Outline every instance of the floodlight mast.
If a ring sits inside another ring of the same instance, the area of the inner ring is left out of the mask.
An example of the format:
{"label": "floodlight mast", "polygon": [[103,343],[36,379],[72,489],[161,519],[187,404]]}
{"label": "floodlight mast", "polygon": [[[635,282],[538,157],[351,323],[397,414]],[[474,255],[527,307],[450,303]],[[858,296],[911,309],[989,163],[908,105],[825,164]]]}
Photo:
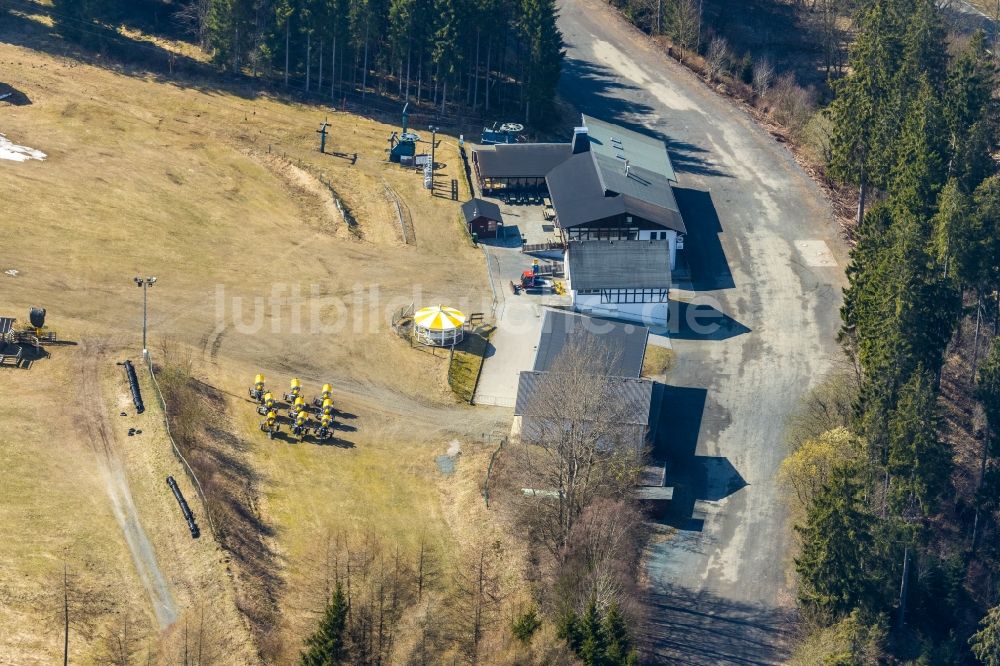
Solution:
{"label": "floodlight mast", "polygon": [[157,282],[157,278],[154,276],[144,278],[137,276],[132,278],[137,286],[143,288],[143,326],[142,355],[144,360],[148,360],[147,335],[147,318],[148,288]]}
{"label": "floodlight mast", "polygon": [[436,138],[436,134],[440,127],[432,125],[428,129],[432,132],[431,151],[430,180],[431,180],[430,189],[432,196],[434,195],[434,185],[435,187],[434,178],[435,158]]}

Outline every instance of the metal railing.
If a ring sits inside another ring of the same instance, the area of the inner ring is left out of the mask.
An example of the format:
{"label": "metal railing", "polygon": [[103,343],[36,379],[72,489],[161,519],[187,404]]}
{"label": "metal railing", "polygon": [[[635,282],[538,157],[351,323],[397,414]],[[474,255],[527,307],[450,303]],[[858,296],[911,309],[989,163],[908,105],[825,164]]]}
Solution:
{"label": "metal railing", "polygon": [[206,495],[201,484],[190,465],[178,447],[170,430],[169,415],[166,403],[154,372],[151,354],[147,354],[147,361],[146,366],[150,376],[163,413],[166,432],[174,454],[182,463],[186,473],[193,484],[200,499],[213,536],[218,542],[218,535],[211,514]]}
{"label": "metal railing", "polygon": [[516,403],[516,398],[506,397],[507,396],[484,395],[475,395],[473,404],[480,405],[484,405],[513,408]]}

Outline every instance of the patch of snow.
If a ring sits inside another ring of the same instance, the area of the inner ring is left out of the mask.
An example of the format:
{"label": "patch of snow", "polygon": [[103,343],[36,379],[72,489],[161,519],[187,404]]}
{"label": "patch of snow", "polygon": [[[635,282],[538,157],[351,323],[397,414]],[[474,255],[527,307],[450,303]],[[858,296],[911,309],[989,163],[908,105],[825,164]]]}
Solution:
{"label": "patch of snow", "polygon": [[43,160],[46,158],[46,154],[41,151],[28,147],[15,144],[8,139],[2,134],[0,134],[0,160],[7,160],[19,162],[23,162],[30,159]]}

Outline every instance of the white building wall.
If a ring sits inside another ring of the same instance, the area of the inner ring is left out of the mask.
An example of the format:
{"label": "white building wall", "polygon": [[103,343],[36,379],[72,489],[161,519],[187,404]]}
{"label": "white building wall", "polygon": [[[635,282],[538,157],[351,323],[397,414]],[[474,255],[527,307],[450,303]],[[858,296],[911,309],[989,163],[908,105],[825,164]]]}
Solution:
{"label": "white building wall", "polygon": [[575,290],[571,290],[574,309],[584,314],[611,317],[654,326],[665,326],[667,322],[669,306],[667,302],[661,303],[602,303],[600,294],[580,294]]}
{"label": "white building wall", "polygon": [[661,240],[665,239],[669,242],[670,264],[671,271],[676,268],[676,263],[677,241],[678,235],[676,231],[670,230],[645,230],[639,229],[638,236],[638,240]]}

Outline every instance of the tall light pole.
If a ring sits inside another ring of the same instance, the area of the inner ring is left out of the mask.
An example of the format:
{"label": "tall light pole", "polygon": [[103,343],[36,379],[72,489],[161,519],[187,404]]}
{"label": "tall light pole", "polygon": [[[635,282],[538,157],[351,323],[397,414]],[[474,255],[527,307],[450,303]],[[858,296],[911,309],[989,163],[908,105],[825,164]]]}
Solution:
{"label": "tall light pole", "polygon": [[436,137],[436,132],[438,131],[439,127],[432,125],[428,127],[432,134],[432,147],[430,171],[431,177],[431,185],[430,190],[433,197],[434,191],[434,177],[435,159]]}
{"label": "tall light pole", "polygon": [[148,356],[147,345],[147,296],[148,288],[157,282],[157,278],[154,276],[143,278],[138,276],[133,278],[137,286],[143,288],[143,334],[142,351],[143,359],[146,360]]}

